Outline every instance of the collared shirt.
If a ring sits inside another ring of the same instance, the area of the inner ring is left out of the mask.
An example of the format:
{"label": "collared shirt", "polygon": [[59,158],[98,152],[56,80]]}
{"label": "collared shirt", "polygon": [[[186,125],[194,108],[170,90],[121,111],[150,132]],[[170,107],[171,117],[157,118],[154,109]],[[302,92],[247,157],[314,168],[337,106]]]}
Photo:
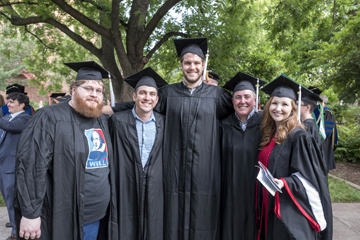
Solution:
{"label": "collared shirt", "polygon": [[255,112],[255,107],[249,114],[246,121],[244,122],[243,123],[237,115],[235,111],[235,116],[239,119],[240,125],[240,126],[244,132],[246,130],[247,122],[248,124],[248,119],[252,117],[253,116]]}
{"label": "collared shirt", "polygon": [[143,168],[144,168],[147,162],[155,140],[156,132],[156,122],[155,117],[153,112],[151,116],[148,120],[147,119],[144,123],[138,116],[135,111],[135,106],[132,110],[133,115],[136,120],[136,126],[139,144],[140,155]]}
{"label": "collared shirt", "polygon": [[16,117],[22,113],[26,111],[23,111],[25,110],[18,112],[11,114],[10,113],[11,117],[9,121],[10,122],[11,121]]}
{"label": "collared shirt", "polygon": [[191,96],[195,90],[200,86],[201,86],[202,82],[201,80],[200,82],[196,87],[192,88],[188,87],[184,80],[183,79],[183,84],[187,87],[190,92]]}

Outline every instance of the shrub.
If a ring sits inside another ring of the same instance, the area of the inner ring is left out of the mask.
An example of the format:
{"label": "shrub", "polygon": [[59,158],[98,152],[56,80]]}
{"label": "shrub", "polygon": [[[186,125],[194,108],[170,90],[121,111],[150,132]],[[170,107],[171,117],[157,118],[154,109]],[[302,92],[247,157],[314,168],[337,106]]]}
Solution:
{"label": "shrub", "polygon": [[337,147],[334,153],[336,160],[342,162],[360,162],[360,125],[356,124],[348,124],[347,126],[341,125],[337,125],[339,140]]}

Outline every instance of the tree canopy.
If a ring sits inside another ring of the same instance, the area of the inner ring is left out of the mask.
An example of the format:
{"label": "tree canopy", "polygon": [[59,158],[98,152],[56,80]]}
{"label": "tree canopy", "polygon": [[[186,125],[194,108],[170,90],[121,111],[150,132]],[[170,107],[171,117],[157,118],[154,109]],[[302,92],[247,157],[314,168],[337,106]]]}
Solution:
{"label": "tree canopy", "polygon": [[133,1],[85,0],[72,1],[56,0],[0,0],[0,20],[8,22],[15,26],[12,30],[15,36],[20,31],[24,38],[36,40],[36,46],[31,55],[23,59],[27,69],[37,76],[37,80],[32,80],[33,85],[44,80],[51,83],[46,90],[56,91],[61,85],[63,79],[72,80],[74,75],[70,70],[63,66],[61,62],[97,60],[117,78],[113,81],[117,102],[126,99],[132,91],[123,82],[123,78],[136,72],[148,65],[154,68],[170,83],[180,81],[182,77],[180,65],[171,39],[181,37],[208,37],[210,56],[208,68],[218,73],[221,78],[221,85],[239,71],[246,72],[265,80],[270,81],[283,72],[306,86],[316,85],[332,94],[336,93],[343,101],[352,102],[359,98],[359,17],[356,12],[360,6],[359,0],[309,0],[305,1],[293,0],[205,0],[201,1],[187,0],[137,0]]}

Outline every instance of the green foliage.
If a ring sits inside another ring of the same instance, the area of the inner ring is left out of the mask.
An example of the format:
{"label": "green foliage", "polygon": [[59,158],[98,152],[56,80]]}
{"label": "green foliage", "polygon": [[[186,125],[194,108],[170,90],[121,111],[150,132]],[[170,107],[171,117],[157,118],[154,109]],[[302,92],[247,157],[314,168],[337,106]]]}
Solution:
{"label": "green foliage", "polygon": [[329,104],[328,107],[330,108],[334,115],[337,123],[343,123],[345,121],[346,123],[346,119],[344,119],[343,112],[347,110],[350,107],[347,105],[341,105],[337,103],[333,104]]}
{"label": "green foliage", "polygon": [[332,202],[360,202],[360,191],[352,187],[343,181],[339,180],[336,179],[330,176],[328,178],[330,196]]}
{"label": "green foliage", "polygon": [[336,149],[334,153],[335,157],[337,161],[346,162],[360,162],[360,125],[356,124],[348,124],[347,126],[343,125],[337,125],[338,137],[339,135],[339,141]]}
{"label": "green foliage", "polygon": [[25,69],[25,66],[22,61],[31,51],[33,42],[32,40],[26,40],[22,39],[16,30],[8,24],[1,23],[0,32],[0,89],[4,91],[6,88],[7,82],[10,78],[17,77],[21,71]]}

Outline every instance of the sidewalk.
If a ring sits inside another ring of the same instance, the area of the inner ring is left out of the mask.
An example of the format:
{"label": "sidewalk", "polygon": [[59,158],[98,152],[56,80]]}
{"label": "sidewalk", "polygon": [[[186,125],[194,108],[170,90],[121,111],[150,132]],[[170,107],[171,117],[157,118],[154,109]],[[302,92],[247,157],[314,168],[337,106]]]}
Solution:
{"label": "sidewalk", "polygon": [[[360,203],[333,203],[334,229],[334,236],[333,240],[360,240]],[[0,207],[0,240],[4,240],[11,234],[11,229],[5,227],[6,222],[8,222],[8,218],[7,211],[6,207]]]}

